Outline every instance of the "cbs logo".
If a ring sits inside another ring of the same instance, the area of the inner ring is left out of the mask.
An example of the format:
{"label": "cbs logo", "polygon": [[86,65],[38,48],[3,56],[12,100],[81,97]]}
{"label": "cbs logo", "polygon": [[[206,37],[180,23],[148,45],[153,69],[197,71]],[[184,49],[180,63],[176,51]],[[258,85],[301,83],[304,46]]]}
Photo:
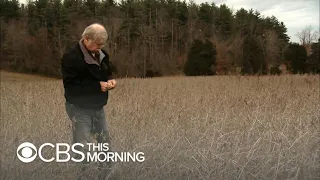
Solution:
{"label": "cbs logo", "polygon": [[[25,163],[29,163],[35,160],[37,156],[37,149],[34,144],[27,142],[23,142],[25,143],[20,144],[18,148],[17,149],[17,156],[19,159],[20,160]],[[34,155],[31,154],[35,153],[34,154]]]}

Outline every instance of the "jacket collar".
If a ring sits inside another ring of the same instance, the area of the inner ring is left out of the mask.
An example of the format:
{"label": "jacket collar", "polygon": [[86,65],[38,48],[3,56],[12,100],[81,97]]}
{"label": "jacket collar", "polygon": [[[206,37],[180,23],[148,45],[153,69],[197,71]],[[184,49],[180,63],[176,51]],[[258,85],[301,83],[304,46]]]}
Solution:
{"label": "jacket collar", "polygon": [[107,56],[102,52],[104,51],[99,50],[99,61],[100,63],[99,63],[91,56],[86,48],[83,43],[83,39],[82,38],[79,42],[80,48],[84,56],[84,59],[86,63],[91,64],[95,64],[99,66],[100,66],[100,64],[104,57]]}

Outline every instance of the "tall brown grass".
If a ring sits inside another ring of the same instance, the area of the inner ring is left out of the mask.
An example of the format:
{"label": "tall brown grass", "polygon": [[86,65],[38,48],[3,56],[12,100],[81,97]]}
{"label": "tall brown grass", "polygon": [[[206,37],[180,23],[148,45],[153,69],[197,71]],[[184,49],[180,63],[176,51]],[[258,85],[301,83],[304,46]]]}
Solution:
{"label": "tall brown grass", "polygon": [[[145,153],[146,160],[142,163],[118,163],[114,166],[109,179],[166,179],[190,180],[199,179],[228,179],[232,180],[245,179],[276,179],[315,180],[320,178],[320,104],[319,100],[320,82],[318,76],[292,76],[243,77],[227,76],[203,77],[174,77],[146,79],[119,79],[117,88],[111,91],[109,101],[106,107],[106,112],[114,150],[134,152],[141,151]],[[16,148],[23,142],[28,141],[33,143],[37,146],[46,142],[54,143],[61,142],[71,143],[71,123],[65,112],[62,82],[58,80],[46,80],[32,81],[2,81],[1,86],[1,97],[0,156],[1,160],[0,179],[74,179],[79,170],[74,163],[44,163],[38,159],[31,163],[25,164],[19,161],[16,156]],[[97,171],[93,165],[88,173],[89,179],[95,179]]]}

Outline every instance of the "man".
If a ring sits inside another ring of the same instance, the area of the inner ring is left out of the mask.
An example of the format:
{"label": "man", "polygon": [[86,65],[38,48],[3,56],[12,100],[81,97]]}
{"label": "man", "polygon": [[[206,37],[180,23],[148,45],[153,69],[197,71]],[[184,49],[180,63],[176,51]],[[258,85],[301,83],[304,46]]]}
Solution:
{"label": "man", "polygon": [[[112,74],[109,62],[109,56],[102,48],[107,40],[108,36],[106,29],[101,24],[92,24],[85,29],[82,35],[82,39],[68,51],[64,55],[62,59],[62,67],[63,83],[65,91],[64,95],[66,100],[65,105],[66,111],[73,124],[73,143],[81,143],[85,145],[90,141],[90,136],[92,132],[98,143],[108,143],[110,146],[110,139],[105,114],[103,107],[107,104],[108,96],[108,91],[116,87],[116,80],[112,78]],[[78,149],[85,152],[88,149]]]}

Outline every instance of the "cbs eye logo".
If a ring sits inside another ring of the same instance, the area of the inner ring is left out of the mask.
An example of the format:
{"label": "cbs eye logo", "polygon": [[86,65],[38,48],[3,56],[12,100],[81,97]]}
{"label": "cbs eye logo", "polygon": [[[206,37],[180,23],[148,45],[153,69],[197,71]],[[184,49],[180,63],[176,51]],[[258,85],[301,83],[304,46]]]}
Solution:
{"label": "cbs eye logo", "polygon": [[[33,161],[37,156],[37,149],[33,144],[28,142],[25,142],[21,144],[17,149],[17,156],[21,161],[25,163],[29,163]],[[34,150],[34,155],[32,155],[33,153]]]}

